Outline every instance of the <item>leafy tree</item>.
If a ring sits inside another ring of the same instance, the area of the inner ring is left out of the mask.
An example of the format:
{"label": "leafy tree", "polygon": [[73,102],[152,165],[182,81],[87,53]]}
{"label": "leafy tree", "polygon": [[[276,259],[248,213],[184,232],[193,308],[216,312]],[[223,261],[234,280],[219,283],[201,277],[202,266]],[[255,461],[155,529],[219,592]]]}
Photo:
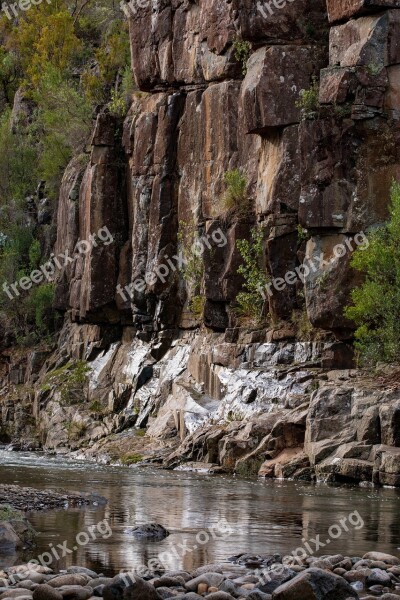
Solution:
{"label": "leafy tree", "polygon": [[38,155],[34,127],[29,127],[24,130],[20,129],[13,134],[10,127],[10,118],[11,112],[8,108],[0,117],[0,206],[24,199],[37,185],[38,177],[38,166],[37,168]]}
{"label": "leafy tree", "polygon": [[348,318],[354,321],[358,327],[355,334],[356,340],[355,344],[359,354],[361,362],[365,364],[375,364],[380,361],[393,362],[400,360],[400,184],[393,182],[391,193],[390,216],[388,223],[368,235],[368,244],[357,249],[353,256],[352,267],[365,274],[365,281],[361,286],[353,290],[352,295],[353,305],[346,308],[345,313]]}
{"label": "leafy tree", "polygon": [[41,81],[33,95],[34,99],[38,103],[37,124],[41,131],[39,167],[41,179],[46,180],[53,194],[57,193],[62,174],[72,155],[82,152],[88,140],[92,126],[92,114],[91,107],[79,91],[76,85],[66,79],[60,71],[50,66],[43,72]]}
{"label": "leafy tree", "polygon": [[256,324],[262,322],[264,317],[265,302],[263,292],[269,280],[264,267],[262,266],[264,251],[264,235],[262,230],[255,227],[251,233],[251,240],[237,240],[237,247],[243,260],[243,264],[238,268],[238,273],[242,275],[244,279],[243,291],[238,294],[236,298],[237,307],[236,311],[239,317],[243,319],[248,319]]}
{"label": "leafy tree", "polygon": [[43,2],[25,13],[24,17],[14,29],[9,42],[19,56],[27,81],[34,86],[38,85],[43,74],[49,66],[62,72],[72,68],[73,62],[78,56],[83,47],[81,42],[75,34],[73,18],[60,2],[54,2],[50,4]]}

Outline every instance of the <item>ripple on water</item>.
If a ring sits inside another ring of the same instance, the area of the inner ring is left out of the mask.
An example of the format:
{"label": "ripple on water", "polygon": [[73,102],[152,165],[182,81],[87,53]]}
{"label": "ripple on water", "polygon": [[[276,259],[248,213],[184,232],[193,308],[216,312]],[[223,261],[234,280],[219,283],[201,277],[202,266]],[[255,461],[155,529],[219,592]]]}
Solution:
{"label": "ripple on water", "polygon": [[[49,549],[49,544],[57,545],[66,542],[73,552],[53,565],[60,568],[77,563],[108,574],[123,569],[130,569],[157,557],[162,551],[165,566],[172,569],[178,568],[193,569],[203,564],[224,560],[241,552],[261,553],[278,552],[286,554],[317,535],[326,540],[329,527],[357,510],[365,523],[361,529],[351,529],[329,544],[329,552],[359,555],[372,550],[398,554],[400,535],[400,490],[332,486],[283,481],[252,481],[223,475],[217,476],[103,465],[32,453],[8,453],[0,450],[0,482],[49,489],[89,492],[95,492],[108,498],[108,505],[32,514],[28,515],[38,532],[38,547],[22,558],[33,558]],[[160,542],[135,540],[123,530],[127,527],[147,522],[159,522],[172,533],[168,538]],[[83,547],[76,544],[76,535],[105,520],[111,527],[112,535],[108,537],[98,535]],[[222,518],[229,522],[232,532],[228,537],[209,532]],[[0,568],[12,559],[0,556]],[[15,562],[20,562],[22,557],[14,557]],[[182,548],[188,549],[184,556]]]}

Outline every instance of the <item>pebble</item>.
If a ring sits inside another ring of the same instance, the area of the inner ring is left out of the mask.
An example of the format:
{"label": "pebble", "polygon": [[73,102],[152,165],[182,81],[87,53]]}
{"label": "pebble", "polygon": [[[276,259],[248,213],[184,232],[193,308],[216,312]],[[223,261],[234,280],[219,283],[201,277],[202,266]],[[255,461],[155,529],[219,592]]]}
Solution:
{"label": "pebble", "polygon": [[56,589],[46,584],[38,586],[33,593],[33,600],[62,600],[62,596],[60,592]]}
{"label": "pebble", "polygon": [[[190,573],[186,571],[178,570],[156,575],[149,581],[124,574],[119,574],[112,578],[104,576],[84,567],[72,566],[56,574],[49,569],[38,569],[27,566],[25,572],[23,566],[9,568],[0,573],[5,586],[0,587],[0,600],[79,600],[152,600],[198,600],[204,598],[208,600],[271,600],[274,595],[276,587],[282,585],[283,581],[289,581],[305,570],[323,567],[326,572],[342,577],[365,600],[379,598],[383,600],[400,600],[400,596],[391,593],[399,586],[400,576],[400,564],[395,564],[398,558],[380,553],[368,553],[361,558],[336,555],[311,558],[290,568],[275,562],[280,555],[269,555],[257,557],[249,554],[237,556],[235,566],[219,563],[202,566]],[[268,579],[262,579],[254,569],[246,571],[242,563],[248,563],[256,558],[268,564]],[[9,577],[18,573],[25,579],[7,588]]]}

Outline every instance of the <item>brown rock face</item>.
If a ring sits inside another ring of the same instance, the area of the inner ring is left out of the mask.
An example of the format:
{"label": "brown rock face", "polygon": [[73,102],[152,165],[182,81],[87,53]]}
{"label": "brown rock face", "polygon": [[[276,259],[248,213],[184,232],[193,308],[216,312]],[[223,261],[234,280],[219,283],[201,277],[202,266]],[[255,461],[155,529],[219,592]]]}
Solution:
{"label": "brown rock face", "polygon": [[327,0],[328,17],[330,22],[341,21],[356,16],[362,15],[371,12],[381,11],[385,8],[400,8],[400,4],[399,0]]}
{"label": "brown rock face", "polygon": [[[203,295],[204,324],[221,331],[234,322],[233,304],[245,281],[237,274],[242,259],[237,249],[237,240],[246,239],[257,222],[265,232],[265,256],[261,257],[271,279],[280,280],[300,266],[305,255],[304,228],[309,239],[307,259],[316,261],[322,251],[328,256],[304,280],[273,291],[269,298],[270,313],[274,319],[289,320],[294,312],[306,304],[310,322],[317,327],[349,337],[354,326],[343,318],[343,309],[357,280],[349,267],[353,244],[344,257],[333,257],[334,248],[386,219],[391,179],[399,177],[400,53],[399,47],[400,9],[398,1],[361,0],[284,2],[280,8],[250,0],[228,2],[179,0],[133,10],[127,3],[125,11],[129,21],[134,76],[141,91],[135,95],[121,134],[119,122],[104,110],[98,117],[93,137],[91,160],[84,173],[80,161],[74,160],[65,173],[59,203],[57,252],[66,248],[75,258],[57,274],[57,307],[71,312],[74,319],[134,324],[148,333],[164,328],[191,327],[201,324],[202,316],[191,313],[192,288],[175,261],[182,247],[181,228],[190,225],[198,237],[221,229],[227,243],[203,252],[196,293]],[[230,213],[225,207],[226,173],[238,168],[247,182],[238,203],[250,201],[246,215]],[[87,254],[77,252],[77,243],[104,226],[115,236],[116,243],[91,248]],[[326,7],[332,23],[328,56]],[[320,79],[319,96],[315,89],[314,76]]]}
{"label": "brown rock face", "polygon": [[297,46],[284,46],[263,47],[253,54],[248,63],[248,71],[242,87],[241,101],[247,132],[261,134],[265,132],[271,127],[287,126],[300,121],[300,109],[296,104],[301,90],[305,90],[310,87],[312,75],[316,73],[318,66],[318,57],[315,47]]}
{"label": "brown rock face", "polygon": [[326,235],[319,237],[313,237],[308,243],[305,264],[309,272],[305,274],[305,292],[308,316],[314,326],[339,332],[346,337],[346,331],[351,337],[352,325],[343,315],[343,307],[350,303],[349,291],[356,282],[360,280],[360,274],[349,268],[349,260],[351,256],[351,248],[356,246],[353,240],[351,244],[349,237],[342,235]]}
{"label": "brown rock face", "polygon": [[93,137],[93,146],[90,162],[85,171],[82,157],[73,160],[66,171],[62,182],[58,212],[58,227],[55,254],[61,267],[56,276],[56,307],[62,311],[72,307],[74,316],[78,319],[83,318],[95,319],[107,315],[106,320],[115,321],[120,319],[115,314],[114,301],[119,269],[119,258],[122,245],[127,236],[127,221],[121,150],[116,144],[117,123],[115,119],[107,114],[101,114],[98,118]]}
{"label": "brown rock face", "polygon": [[339,65],[343,67],[364,66],[373,65],[375,69],[399,63],[400,49],[398,41],[400,22],[400,15],[398,10],[389,10],[378,15],[362,17],[351,20],[345,24],[332,27],[330,31],[330,66]]}

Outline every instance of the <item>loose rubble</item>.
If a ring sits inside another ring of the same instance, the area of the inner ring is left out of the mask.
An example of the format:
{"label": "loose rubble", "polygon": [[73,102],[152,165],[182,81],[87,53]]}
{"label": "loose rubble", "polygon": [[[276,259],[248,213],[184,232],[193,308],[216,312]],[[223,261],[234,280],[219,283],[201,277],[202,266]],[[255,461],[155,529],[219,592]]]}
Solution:
{"label": "loose rubble", "polygon": [[88,494],[77,492],[57,492],[50,490],[41,490],[13,485],[6,485],[0,484],[0,504],[6,504],[16,509],[24,511],[37,511],[49,509],[62,508],[70,506],[77,506],[88,505],[94,503],[107,503],[104,498],[96,494]]}
{"label": "loose rubble", "polygon": [[107,600],[160,600],[172,598],[179,600],[194,600],[204,597],[210,600],[349,600],[353,598],[395,600],[400,598],[400,561],[398,557],[378,552],[370,552],[361,557],[351,557],[338,554],[294,560],[292,565],[283,565],[280,554],[263,556],[239,555],[225,563],[206,565],[191,572],[184,571],[156,572],[142,578],[133,573],[121,573],[112,578],[83,567],[73,566],[56,574],[50,568],[37,565],[22,565],[0,571],[0,600],[14,599],[23,600],[94,600],[100,598]]}

